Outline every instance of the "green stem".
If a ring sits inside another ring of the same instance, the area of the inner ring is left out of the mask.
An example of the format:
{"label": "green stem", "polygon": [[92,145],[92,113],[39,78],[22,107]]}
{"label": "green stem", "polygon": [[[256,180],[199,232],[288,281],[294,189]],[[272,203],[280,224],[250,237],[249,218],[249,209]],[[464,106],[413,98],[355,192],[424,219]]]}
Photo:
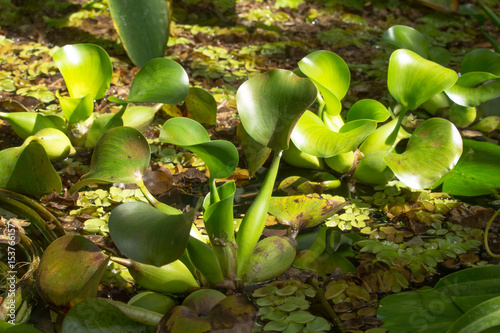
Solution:
{"label": "green stem", "polygon": [[496,212],[491,218],[490,220],[489,220],[484,233],[484,245],[487,252],[491,257],[496,258],[500,257],[500,254],[494,254],[491,250],[488,243],[488,235],[490,227],[495,218],[497,217],[500,212],[500,209],[496,211]]}
{"label": "green stem", "polygon": [[238,268],[237,273],[239,278],[246,261],[252,252],[260,237],[264,228],[270,201],[278,171],[281,158],[283,151],[275,152],[272,163],[264,180],[260,190],[254,201],[246,213],[241,223],[236,239],[238,246],[237,254],[238,258]]}
{"label": "green stem", "polygon": [[323,119],[323,114],[326,103],[324,101],[320,93],[318,92],[317,96],[317,100],[319,105],[318,110],[318,117],[321,119]]}
{"label": "green stem", "polygon": [[220,201],[220,197],[216,186],[215,178],[210,177],[209,184],[210,182],[210,205],[212,205]]}
{"label": "green stem", "polygon": [[166,214],[170,215],[174,215],[183,214],[179,210],[175,208],[165,204],[157,200],[157,199],[149,192],[142,179],[137,179],[135,183],[139,188],[146,198],[153,206],[161,211]]}
{"label": "green stem", "polygon": [[392,147],[393,145],[396,141],[405,115],[407,111],[407,109],[406,108],[402,108],[400,112],[399,111],[398,119],[397,123],[393,131],[387,138],[385,144]]}

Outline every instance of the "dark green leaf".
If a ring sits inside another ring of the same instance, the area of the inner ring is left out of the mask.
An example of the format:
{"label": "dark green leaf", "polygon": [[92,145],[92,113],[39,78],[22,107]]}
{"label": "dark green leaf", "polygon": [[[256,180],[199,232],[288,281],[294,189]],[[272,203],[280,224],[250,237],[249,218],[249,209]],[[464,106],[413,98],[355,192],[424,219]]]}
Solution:
{"label": "dark green leaf", "polygon": [[394,25],[385,32],[384,33],[381,40],[397,48],[402,48],[410,50],[416,53],[424,58],[428,58],[428,43],[425,38],[420,32],[413,28],[408,26],[398,25]]}

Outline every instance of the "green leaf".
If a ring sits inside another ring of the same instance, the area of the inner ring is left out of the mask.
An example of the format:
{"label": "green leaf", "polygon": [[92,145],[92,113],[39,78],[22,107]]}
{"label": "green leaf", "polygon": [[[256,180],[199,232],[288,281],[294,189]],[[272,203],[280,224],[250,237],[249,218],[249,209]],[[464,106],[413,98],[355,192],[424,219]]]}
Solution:
{"label": "green leaf", "polygon": [[390,155],[390,152],[386,150],[375,150],[369,152],[361,159],[356,167],[354,174],[354,178],[355,180],[364,184],[375,185],[379,185],[386,184],[394,178],[394,173],[387,165],[385,160],[386,156]]}
{"label": "green leaf", "polygon": [[500,188],[500,175],[498,172],[498,166],[500,163],[500,146],[486,142],[480,142],[469,140],[463,140],[464,146],[464,150],[462,156],[455,167],[443,178],[443,191],[453,195],[476,196],[494,193]]}
{"label": "green leaf", "polygon": [[[257,171],[265,162],[268,158],[271,152],[271,149],[259,143],[249,136],[242,124],[240,123],[237,128],[236,136],[242,148],[246,158],[247,166],[250,176],[253,176]],[[293,148],[291,147],[289,148],[288,152]]]}
{"label": "green leaf", "polygon": [[41,333],[43,332],[30,325],[26,324],[18,324],[20,323],[12,324],[7,322],[1,321],[0,322],[0,332],[3,333]]}
{"label": "green leaf", "polygon": [[381,126],[371,133],[362,143],[359,148],[361,152],[366,155],[367,154],[374,151],[389,151],[393,149],[402,139],[408,138],[412,135],[406,131],[402,126],[399,129],[398,134],[395,141],[391,142],[389,138],[396,128],[398,121],[397,117],[389,122]]}
{"label": "green leaf", "polygon": [[170,143],[190,150],[199,156],[205,163],[209,169],[211,178],[224,178],[230,176],[235,170],[239,160],[238,152],[235,146],[229,141],[219,140],[211,141],[207,131],[197,122],[188,118],[178,117],[180,118],[172,118],[166,121],[162,128],[160,135],[160,141]]}
{"label": "green leaf", "polygon": [[165,58],[156,58],[147,62],[136,75],[132,83],[127,100],[121,100],[115,97],[108,97],[109,100],[120,104],[133,103],[153,103],[176,104],[185,100],[189,92],[189,78],[183,67],[173,60]]}
{"label": "green leaf", "polygon": [[30,136],[45,128],[53,128],[58,129],[65,133],[67,127],[62,123],[57,124],[53,121],[57,118],[51,118],[47,117],[40,113],[34,112],[0,112],[0,119],[6,120],[11,126],[14,131],[21,139],[25,139]]}
{"label": "green leaf", "polygon": [[67,235],[57,239],[48,246],[43,255],[36,273],[37,288],[44,301],[60,310],[65,311],[88,298],[96,298],[97,292],[100,281],[106,269],[109,258],[103,254],[99,247],[85,237],[78,235]]}
{"label": "green leaf", "polygon": [[384,322],[383,327],[392,332],[407,333],[445,332],[459,316],[464,313],[455,305],[450,297],[427,287],[415,291],[403,292],[387,296],[381,300],[376,316]]}
{"label": "green leaf", "polygon": [[71,153],[75,153],[75,150],[66,134],[57,129],[53,128],[44,128],[26,139],[25,144],[29,142],[36,142],[42,145],[48,157],[51,161],[55,161],[63,159],[67,157]]}
{"label": "green leaf", "polygon": [[184,214],[168,215],[144,202],[130,202],[121,205],[115,208],[110,215],[108,224],[110,235],[118,249],[125,255],[133,260],[146,264],[158,266],[162,266],[172,262],[180,258],[186,248],[191,227],[193,215],[193,211]]}
{"label": "green leaf", "polygon": [[388,88],[391,95],[406,109],[413,110],[436,94],[451,87],[456,82],[458,75],[452,70],[425,59],[410,50],[400,49],[393,52],[389,60],[388,79]]}
{"label": "green leaf", "polygon": [[496,331],[500,325],[500,296],[481,303],[468,311],[455,321],[446,332],[449,333],[482,332],[490,328],[496,327]]}
{"label": "green leaf", "polygon": [[451,122],[441,118],[431,118],[420,125],[412,135],[408,143],[406,151],[402,154],[398,154],[392,153],[384,158],[386,163],[400,180],[406,185],[412,188],[419,189],[429,188],[456,165],[462,153],[462,139],[459,132]]}
{"label": "green leaf", "polygon": [[[62,333],[83,332],[93,333],[110,332],[138,332],[151,333],[156,331],[156,327],[139,322],[131,318],[114,305],[119,302],[113,302],[109,300],[100,299],[89,299],[81,303],[70,310],[65,317],[62,326]],[[161,316],[151,311],[130,305],[124,304],[122,307],[128,307],[129,311],[134,311],[139,317],[149,317],[158,321],[161,319]]]}
{"label": "green leaf", "polygon": [[307,110],[298,121],[292,133],[292,140],[299,150],[311,155],[319,157],[328,157],[354,150],[369,134],[375,130],[376,126],[376,122],[372,120],[357,120],[347,123],[340,129],[339,133],[332,131],[326,127],[319,117]]}
{"label": "green leaf", "polygon": [[347,123],[356,120],[367,119],[374,120],[377,122],[383,122],[387,120],[390,116],[390,114],[386,107],[378,101],[370,99],[364,99],[359,101],[352,105],[348,112],[347,117]]}
{"label": "green leaf", "polygon": [[59,175],[52,165],[41,143],[28,141],[20,147],[7,148],[0,152],[0,187],[9,190],[16,192],[34,196],[38,198],[50,193],[55,192],[60,193],[62,190],[62,183]]}
{"label": "green leaf", "polygon": [[288,149],[290,135],[297,120],[304,111],[315,101],[317,94],[317,89],[310,79],[302,78],[287,70],[276,69],[253,77],[241,85],[237,92],[236,99],[241,121],[247,132],[254,140],[265,146],[278,151]]}
{"label": "green leaf", "polygon": [[110,113],[102,115],[98,118],[94,120],[91,126],[87,135],[85,143],[85,147],[95,147],[100,138],[109,130],[116,127],[123,126],[122,114],[125,111],[123,107],[122,110],[115,114]]}
{"label": "green leaf", "polygon": [[461,75],[471,72],[487,72],[495,75],[500,76],[500,55],[488,49],[483,49],[477,48],[467,53],[462,62],[461,67]]}
{"label": "green leaf", "polygon": [[184,102],[187,114],[186,115],[190,118],[202,124],[211,126],[215,126],[217,119],[217,104],[213,96],[207,91],[201,88],[195,87],[190,87],[188,95]]}
{"label": "green leaf", "polygon": [[112,65],[109,57],[105,50],[99,46],[92,44],[77,44],[73,45],[67,45],[55,52],[53,56],[54,61],[64,78],[70,97],[62,97],[57,93],[61,106],[66,117],[70,123],[76,123],[87,119],[92,114],[94,105],[92,104],[94,100],[103,98],[110,85],[112,73]]}
{"label": "green leaf", "polygon": [[340,100],[342,100],[347,92],[350,82],[350,74],[348,66],[343,59],[334,53],[327,51],[315,51],[299,61],[298,65],[301,71],[316,84],[325,101],[330,114],[334,116],[340,114]]}
{"label": "green leaf", "polygon": [[428,59],[428,43],[424,36],[420,32],[413,28],[408,26],[400,25],[396,25],[391,27],[384,33],[381,40],[397,48],[407,49],[412,51],[424,58]]}
{"label": "green leaf", "polygon": [[445,92],[452,101],[463,106],[476,106],[495,98],[500,97],[500,77],[486,72],[470,72],[460,76],[454,85],[445,91]]}
{"label": "green leaf", "polygon": [[150,150],[148,142],[140,132],[135,129],[128,127],[117,127],[110,130],[103,135],[93,152],[92,158],[88,173],[83,176],[80,181],[71,187],[70,192],[74,193],[84,186],[94,183],[134,183],[141,181],[149,165],[150,157]]}
{"label": "green leaf", "polygon": [[145,106],[128,106],[124,113],[122,117],[123,126],[132,127],[140,131],[144,131],[150,125],[153,120],[156,113],[159,109]]}
{"label": "green leaf", "polygon": [[154,58],[159,58],[164,56],[169,36],[169,18],[170,12],[168,2],[163,0],[151,0],[146,2],[130,0],[110,0],[109,3],[110,10],[114,25],[132,62],[137,66],[142,66],[150,60]]}
{"label": "green leaf", "polygon": [[322,223],[341,209],[347,202],[342,202],[303,195],[300,196],[272,197],[271,198],[269,209],[269,213],[275,216],[283,222],[291,227],[293,231],[297,231],[316,226]]}

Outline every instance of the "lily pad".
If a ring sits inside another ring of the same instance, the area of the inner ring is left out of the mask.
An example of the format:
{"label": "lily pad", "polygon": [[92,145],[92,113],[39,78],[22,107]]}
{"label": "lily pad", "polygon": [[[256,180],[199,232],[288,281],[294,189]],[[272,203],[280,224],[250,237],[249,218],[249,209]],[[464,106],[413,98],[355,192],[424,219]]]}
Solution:
{"label": "lily pad", "polygon": [[70,193],[74,193],[84,186],[94,183],[134,183],[141,181],[149,165],[150,157],[150,150],[148,142],[140,132],[135,129],[128,127],[117,127],[108,131],[102,136],[93,152],[92,158],[88,173],[83,176],[80,181],[71,187]]}
{"label": "lily pad", "polygon": [[180,258],[186,248],[194,214],[193,210],[183,214],[168,215],[146,203],[142,202],[130,202],[121,205],[115,208],[110,215],[108,224],[110,235],[118,249],[125,255],[133,260],[146,264],[158,266],[162,266],[172,262]]}
{"label": "lily pad", "polygon": [[291,139],[298,149],[308,154],[319,157],[330,157],[339,154],[345,153],[354,150],[369,134],[375,130],[377,123],[373,120],[356,120],[348,123],[343,126],[338,133],[331,130],[323,123],[319,117],[310,111],[306,111],[299,120],[292,133]]}
{"label": "lily pad", "polygon": [[384,158],[385,161],[398,178],[406,185],[412,188],[419,189],[429,188],[433,185],[443,176],[456,165],[462,153],[462,139],[459,132],[451,122],[441,118],[431,118],[420,125],[412,135],[408,143],[406,151],[402,154],[391,153]]}
{"label": "lily pad", "polygon": [[291,227],[294,230],[300,230],[316,226],[320,224],[340,210],[347,203],[333,200],[319,198],[305,195],[299,196],[273,197],[272,196],[268,212],[275,216]]}
{"label": "lily pad", "polygon": [[405,109],[413,110],[436,94],[449,88],[457,81],[458,76],[455,71],[446,68],[436,63],[423,58],[412,51],[404,49],[398,49],[392,53],[389,62],[387,85],[390,93]]}
{"label": "lily pad", "polygon": [[99,247],[85,237],[77,235],[67,235],[57,239],[48,246],[41,259],[40,264],[36,272],[36,280],[39,293],[45,302],[65,312],[80,302],[88,298],[96,298],[98,286],[106,268],[109,258],[103,254]]}
{"label": "lily pad", "polygon": [[311,79],[301,78],[287,70],[276,69],[253,77],[241,85],[237,92],[236,99],[238,108],[242,123],[246,131],[254,140],[267,147],[279,151],[288,149],[290,135],[297,120],[304,111],[316,100],[317,90]]}

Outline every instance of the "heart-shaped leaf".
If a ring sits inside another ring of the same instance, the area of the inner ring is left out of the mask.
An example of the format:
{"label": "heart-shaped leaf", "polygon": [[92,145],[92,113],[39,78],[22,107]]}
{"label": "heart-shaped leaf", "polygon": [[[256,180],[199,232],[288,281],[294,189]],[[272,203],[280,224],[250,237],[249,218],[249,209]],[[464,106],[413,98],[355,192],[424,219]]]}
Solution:
{"label": "heart-shaped leaf", "polygon": [[347,122],[356,120],[367,119],[374,120],[377,122],[383,122],[387,120],[390,116],[390,114],[386,107],[378,101],[370,99],[364,99],[359,101],[352,105],[348,112],[347,117]]}
{"label": "heart-shaped leaf", "polygon": [[316,84],[326,103],[328,111],[331,115],[336,116],[341,112],[340,102],[344,97],[349,87],[350,81],[350,72],[348,67],[344,60],[334,53],[327,51],[315,51],[299,61],[298,65],[301,71]]}
{"label": "heart-shaped leaf", "polygon": [[143,333],[152,332],[157,323],[161,319],[161,315],[152,311],[134,306],[106,299],[99,298],[97,299],[89,299],[79,304],[70,310],[65,317],[62,326],[62,333],[83,332],[91,333],[110,332],[132,332]]}
{"label": "heart-shaped leaf", "polygon": [[455,83],[458,77],[455,71],[446,68],[434,62],[425,59],[412,51],[404,49],[398,49],[392,53],[389,61],[388,76],[388,88],[391,95],[406,109],[413,110],[436,94],[449,88]]}
{"label": "heart-shaped leaf", "polygon": [[101,279],[107,266],[109,258],[103,254],[99,247],[85,237],[77,235],[67,235],[57,239],[47,247],[41,259],[40,264],[36,272],[36,280],[39,293],[45,302],[65,312],[80,302],[88,298],[95,298],[97,295],[97,290]]}
{"label": "heart-shaped leaf", "polygon": [[444,177],[443,190],[444,191],[453,195],[476,196],[490,194],[496,192],[500,186],[500,175],[497,171],[500,164],[500,146],[485,142],[480,142],[469,140],[463,140],[464,146],[464,150],[462,156],[455,167]]}
{"label": "heart-shaped leaf", "polygon": [[146,264],[158,266],[162,266],[172,262],[180,258],[186,248],[194,214],[193,210],[184,214],[168,215],[146,203],[140,202],[129,202],[121,205],[115,208],[110,215],[108,224],[110,235],[118,249],[125,255],[133,260]]}
{"label": "heart-shaped leaf", "polygon": [[483,49],[477,48],[467,53],[462,62],[461,67],[461,75],[471,72],[487,72],[495,75],[500,76],[500,55],[488,49]]}
{"label": "heart-shaped leaf", "polygon": [[155,103],[176,104],[185,100],[189,92],[189,79],[187,74],[181,65],[171,59],[163,58],[156,58],[147,62],[136,75],[132,83],[127,100],[121,100],[115,97],[108,97],[109,100],[120,104],[133,103]]}
{"label": "heart-shaped leaf", "polygon": [[236,99],[241,121],[247,133],[256,141],[265,146],[278,151],[287,149],[291,133],[298,118],[315,100],[317,95],[317,90],[311,79],[301,78],[287,70],[276,69],[253,77],[241,85],[237,92]]}
{"label": "heart-shaped leaf", "polygon": [[306,111],[299,120],[292,133],[291,139],[298,149],[308,154],[319,157],[328,157],[354,150],[369,134],[375,130],[377,123],[373,120],[357,120],[347,123],[340,129],[339,133],[332,131],[326,127],[319,117],[310,111]]}
{"label": "heart-shaped leaf", "polygon": [[275,216],[296,231],[316,226],[322,223],[341,209],[348,202],[340,202],[332,200],[314,197],[305,195],[299,196],[272,197],[270,202],[269,213]]}
{"label": "heart-shaped leaf", "polygon": [[406,151],[402,154],[389,154],[384,159],[387,164],[399,179],[406,185],[412,188],[419,189],[429,188],[454,167],[457,163],[462,153],[462,139],[459,132],[453,124],[447,120],[440,118],[431,118],[420,125],[412,135],[408,143]]}
{"label": "heart-shaped leaf", "polygon": [[0,152],[0,187],[6,189],[16,192],[35,196],[37,198],[55,191],[59,193],[62,191],[62,183],[59,175],[52,165],[41,143],[28,141],[20,147],[7,148]]}
{"label": "heart-shaped leaf", "polygon": [[424,58],[428,58],[428,43],[424,36],[420,32],[413,28],[408,26],[396,25],[391,27],[384,33],[381,40],[397,48],[401,48],[411,50],[419,55]]}
{"label": "heart-shaped leaf", "polygon": [[74,193],[84,186],[93,183],[135,183],[143,177],[149,165],[150,157],[150,150],[148,142],[140,132],[135,129],[128,127],[117,127],[110,130],[103,135],[93,152],[92,158],[88,173],[83,176],[80,181],[71,187],[70,192]]}
{"label": "heart-shaped leaf", "polygon": [[172,118],[166,121],[162,128],[160,135],[160,141],[170,143],[190,150],[199,156],[205,163],[209,169],[211,178],[224,178],[230,176],[234,171],[238,163],[239,157],[236,147],[228,141],[220,140],[211,141],[207,131],[197,122],[188,118],[178,117],[180,118]]}
{"label": "heart-shaped leaf", "polygon": [[500,97],[500,77],[486,72],[470,72],[460,76],[454,85],[445,91],[449,98],[456,103],[463,106],[476,106],[495,98]]}
{"label": "heart-shaped leaf", "polygon": [[150,60],[154,58],[159,58],[164,56],[169,36],[169,31],[170,15],[169,4],[162,0],[153,0],[145,2],[139,2],[132,0],[109,0],[109,7],[114,25],[132,62],[137,66],[142,66]]}
{"label": "heart-shaped leaf", "polygon": [[237,294],[226,297],[216,304],[207,316],[200,317],[195,311],[186,306],[177,306],[170,310],[161,320],[158,326],[158,333],[177,332],[186,332],[197,333],[210,332],[219,333],[228,332],[251,333],[257,314],[257,310],[251,301],[250,303],[247,296],[243,294]]}

